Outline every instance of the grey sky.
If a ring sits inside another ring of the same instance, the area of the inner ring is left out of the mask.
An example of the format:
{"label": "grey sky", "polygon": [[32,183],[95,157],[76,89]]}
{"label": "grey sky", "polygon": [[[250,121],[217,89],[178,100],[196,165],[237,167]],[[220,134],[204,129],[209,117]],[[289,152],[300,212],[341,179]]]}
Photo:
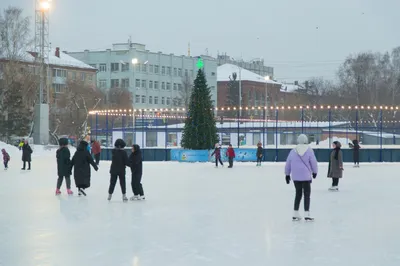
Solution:
{"label": "grey sky", "polygon": [[[133,42],[145,43],[149,50],[178,54],[187,54],[187,42],[191,43],[192,55],[204,54],[207,47],[210,55],[216,56],[218,51],[237,57],[242,54],[244,59],[264,57],[266,64],[275,67],[275,78],[287,80],[303,80],[313,76],[323,76],[333,78],[338,66],[349,54],[364,51],[386,51],[400,45],[400,36],[398,32],[398,10],[400,10],[400,1],[396,0],[369,1],[361,0],[340,0],[332,1],[310,0],[303,1],[289,0],[270,1],[254,0],[239,1],[213,0],[192,1],[176,0],[167,1],[97,0],[53,0],[54,7],[51,14],[50,39],[53,47],[60,46],[62,50],[75,51],[86,49],[106,49],[116,42],[126,42],[131,34]],[[34,16],[34,0],[1,0],[0,5],[2,9],[10,5],[18,6],[24,8],[27,15]]]}

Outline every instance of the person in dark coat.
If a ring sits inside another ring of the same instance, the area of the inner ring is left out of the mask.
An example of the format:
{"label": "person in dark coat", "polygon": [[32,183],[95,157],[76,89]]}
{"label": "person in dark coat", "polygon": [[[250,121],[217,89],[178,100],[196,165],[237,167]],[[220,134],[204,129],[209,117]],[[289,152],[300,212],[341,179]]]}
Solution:
{"label": "person in dark coat", "polygon": [[360,160],[359,157],[359,152],[360,148],[361,148],[357,139],[353,140],[353,146],[352,144],[353,151],[353,155],[354,167],[357,167],[358,169]]}
{"label": "person in dark coat", "polygon": [[261,166],[261,164],[263,156],[263,150],[261,142],[258,142],[257,147],[256,158],[257,156],[257,166]]}
{"label": "person in dark coat", "polygon": [[112,160],[110,170],[110,183],[108,193],[109,195],[107,200],[111,200],[116,184],[118,178],[120,185],[123,196],[123,201],[127,201],[128,199],[126,196],[126,166],[129,166],[128,156],[125,150],[126,144],[122,139],[116,139],[114,146],[115,146],[112,152]]}
{"label": "person in dark coat", "polygon": [[338,191],[338,189],[339,179],[342,178],[343,174],[343,155],[341,149],[341,143],[338,141],[334,141],[332,147],[333,145],[333,149],[330,155],[330,157],[328,169],[328,178],[332,178],[332,187],[328,190],[333,191]]}
{"label": "person in dark coat", "polygon": [[33,152],[28,142],[26,139],[22,147],[22,156],[23,166],[21,170],[26,170],[26,166],[26,162],[28,162],[28,168],[27,170],[31,170],[31,155]]}
{"label": "person in dark coat", "polygon": [[229,164],[228,168],[232,168],[233,166],[233,160],[235,157],[235,152],[232,146],[232,144],[229,144],[229,146],[227,150],[226,154],[228,158]]}
{"label": "person in dark coat", "polygon": [[59,139],[59,144],[60,148],[58,149],[56,153],[57,163],[58,175],[56,191],[56,195],[62,194],[60,190],[64,177],[66,181],[67,193],[70,195],[74,194],[73,193],[71,189],[71,178],[70,180],[71,172],[71,167],[70,152],[68,148],[68,139],[64,138],[60,138],[62,139]]}
{"label": "person in dark coat", "polygon": [[215,163],[217,169],[218,166],[218,161],[223,167],[223,163],[221,159],[221,148],[219,144],[217,144],[219,143],[215,144],[215,149],[211,155],[212,156],[216,155],[215,156]]}
{"label": "person in dark coat", "polygon": [[78,189],[78,196],[82,195],[86,196],[86,192],[84,190],[90,187],[90,183],[91,175],[90,164],[97,172],[98,167],[95,163],[90,153],[87,148],[89,144],[85,141],[81,141],[78,146],[76,151],[71,161],[71,166],[74,170],[74,177],[76,186]]}
{"label": "person in dark coat", "polygon": [[133,193],[134,193],[134,196],[129,199],[133,200],[144,200],[145,198],[142,184],[141,183],[142,176],[143,172],[142,155],[140,148],[140,146],[136,144],[135,143],[132,147],[132,152],[130,156],[129,157],[129,162],[131,170],[132,176],[131,184]]}

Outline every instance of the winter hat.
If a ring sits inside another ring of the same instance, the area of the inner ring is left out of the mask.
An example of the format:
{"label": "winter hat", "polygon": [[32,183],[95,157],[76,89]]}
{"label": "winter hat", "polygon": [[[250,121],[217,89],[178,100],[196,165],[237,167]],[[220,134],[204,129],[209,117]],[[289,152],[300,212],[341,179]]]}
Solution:
{"label": "winter hat", "polygon": [[298,136],[297,141],[298,144],[308,144],[308,137],[304,134],[302,134]]}
{"label": "winter hat", "polygon": [[1,153],[5,153],[6,152],[5,149],[0,150],[3,152]]}
{"label": "winter hat", "polygon": [[69,145],[68,144],[68,139],[66,138],[60,138],[59,141],[59,146]]}
{"label": "winter hat", "polygon": [[117,139],[115,142],[114,146],[117,148],[125,148],[126,146],[126,142],[125,144],[124,140],[120,139]]}

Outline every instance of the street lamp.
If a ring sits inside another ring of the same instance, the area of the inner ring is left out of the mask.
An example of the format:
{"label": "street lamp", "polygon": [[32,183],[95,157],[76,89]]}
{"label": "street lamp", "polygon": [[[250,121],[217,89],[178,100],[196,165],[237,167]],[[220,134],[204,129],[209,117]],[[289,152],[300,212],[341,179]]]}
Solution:
{"label": "street lamp", "polygon": [[266,76],[264,77],[265,81],[265,98],[266,114],[266,119],[268,122],[268,108],[269,110],[268,105],[268,81],[270,80],[270,76]]}

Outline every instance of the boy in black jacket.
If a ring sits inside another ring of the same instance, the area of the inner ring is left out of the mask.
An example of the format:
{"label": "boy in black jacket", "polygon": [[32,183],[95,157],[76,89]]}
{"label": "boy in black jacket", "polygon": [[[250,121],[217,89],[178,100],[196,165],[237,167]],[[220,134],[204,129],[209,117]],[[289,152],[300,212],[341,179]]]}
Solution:
{"label": "boy in black jacket", "polygon": [[112,161],[110,169],[110,173],[111,175],[110,180],[110,184],[108,192],[109,193],[108,200],[111,200],[116,184],[118,178],[123,196],[123,201],[127,201],[128,199],[126,196],[126,172],[125,167],[129,165],[127,153],[124,149],[126,145],[122,139],[117,139],[114,145],[116,147],[112,151]]}
{"label": "boy in black jacket", "polygon": [[263,150],[261,142],[258,142],[257,146],[257,150],[256,154],[257,158],[257,166],[261,166],[262,159],[263,155]]}
{"label": "boy in black jacket", "polygon": [[64,176],[66,181],[67,193],[72,196],[73,192],[71,190],[71,178],[70,180],[71,172],[71,167],[70,152],[68,148],[68,139],[64,138],[60,138],[62,139],[59,139],[59,144],[60,148],[57,150],[56,155],[57,161],[58,177],[56,191],[56,195],[62,194],[61,193],[60,189],[64,178]]}
{"label": "boy in black jacket", "polygon": [[131,182],[132,190],[134,194],[135,195],[129,199],[132,200],[144,200],[145,198],[142,183],[141,185],[142,173],[143,173],[142,168],[143,170],[142,163],[142,156],[140,148],[140,146],[136,144],[135,143],[132,147],[132,152],[129,158],[130,168],[131,166],[132,178]]}

